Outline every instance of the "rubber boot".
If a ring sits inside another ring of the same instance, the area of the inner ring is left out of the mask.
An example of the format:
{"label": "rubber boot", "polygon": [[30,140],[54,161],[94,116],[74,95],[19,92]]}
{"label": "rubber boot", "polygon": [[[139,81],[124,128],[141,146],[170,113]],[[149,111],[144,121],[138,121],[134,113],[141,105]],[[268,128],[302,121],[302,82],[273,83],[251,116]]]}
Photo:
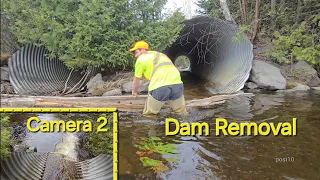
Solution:
{"label": "rubber boot", "polygon": [[164,106],[165,102],[158,101],[155,99],[149,94],[147,98],[143,112],[143,115],[154,115],[158,114],[163,106]]}
{"label": "rubber boot", "polygon": [[181,97],[177,99],[172,101],[173,100],[169,100],[168,103],[175,113],[182,114],[186,114],[187,112],[186,106],[185,103],[185,99],[183,95]]}

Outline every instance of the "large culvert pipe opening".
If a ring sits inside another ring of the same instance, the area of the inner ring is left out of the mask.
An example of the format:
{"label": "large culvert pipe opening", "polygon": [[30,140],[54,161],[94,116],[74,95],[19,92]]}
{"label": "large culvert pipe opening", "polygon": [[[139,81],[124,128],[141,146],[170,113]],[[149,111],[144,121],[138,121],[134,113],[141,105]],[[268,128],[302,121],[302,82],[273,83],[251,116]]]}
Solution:
{"label": "large culvert pipe opening", "polygon": [[[210,17],[198,17],[193,19],[185,21],[185,26],[180,35],[170,48],[168,48],[165,52],[174,62],[180,71],[189,71],[193,74],[208,81],[211,85],[208,90],[215,94],[222,93],[233,93],[242,89],[250,74],[253,57],[253,46],[246,36],[237,36],[239,31],[237,26],[225,21]],[[44,47],[38,47],[29,45],[22,48],[14,54],[9,62],[10,80],[17,94],[24,94],[41,95],[53,93],[58,90],[61,93],[71,93],[76,91],[85,86],[89,79],[98,73],[97,69],[92,69],[77,71],[70,70],[58,58],[50,59],[45,56],[48,52]]]}
{"label": "large culvert pipe opening", "polygon": [[180,61],[181,57],[187,57],[190,61],[190,68],[184,69],[185,70],[189,70],[194,74],[209,81],[212,85],[209,90],[213,93],[232,93],[238,91],[243,88],[245,83],[249,77],[251,69],[251,65],[253,58],[253,46],[247,37],[236,35],[239,31],[236,25],[211,17],[199,17],[186,21],[185,22],[185,26],[176,42],[171,47],[165,51],[167,54],[175,63],[177,65],[176,61]]}
{"label": "large culvert pipe opening", "polygon": [[57,58],[49,58],[45,55],[50,52],[43,46],[39,47],[32,45],[26,45],[20,49],[20,50],[13,54],[8,63],[9,67],[10,81],[14,88],[15,93],[25,95],[51,95],[58,91],[61,93],[69,93],[74,92],[82,88],[88,82],[90,78],[98,72],[98,69],[94,68],[90,68],[83,70],[76,70],[68,69],[66,65],[62,61]]}

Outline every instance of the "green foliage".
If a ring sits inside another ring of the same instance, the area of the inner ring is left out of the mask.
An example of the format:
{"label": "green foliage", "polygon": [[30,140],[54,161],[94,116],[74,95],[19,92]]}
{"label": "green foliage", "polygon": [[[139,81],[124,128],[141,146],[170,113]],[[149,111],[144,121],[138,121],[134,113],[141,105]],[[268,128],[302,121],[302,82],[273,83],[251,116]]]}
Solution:
{"label": "green foliage", "polygon": [[97,67],[103,65],[109,68],[125,68],[131,65],[134,56],[127,51],[135,41],[143,39],[150,43],[152,49],[162,51],[174,41],[178,36],[180,31],[183,27],[181,23],[184,18],[180,13],[175,13],[166,20],[161,11],[167,0],[134,0],[130,1],[124,0],[21,0],[4,0],[2,9],[14,23],[11,29],[21,43],[43,45],[52,53],[47,56],[52,57],[58,56],[68,67],[79,68],[85,66],[93,66]]}
{"label": "green foliage", "polygon": [[247,37],[248,34],[252,33],[252,30],[250,25],[241,25],[240,24],[239,29],[237,33],[236,36],[232,37],[232,42],[235,43],[240,43],[243,38]]}
{"label": "green foliage", "polygon": [[197,4],[200,8],[200,9],[196,11],[201,14],[210,15],[210,16],[222,19],[224,17],[220,4],[219,0],[198,0],[197,3]]}
{"label": "green foliage", "polygon": [[[258,39],[262,37],[267,38],[272,37],[275,31],[280,31],[283,27],[288,26],[292,26],[293,24],[308,20],[313,16],[319,15],[320,4],[318,0],[302,0],[302,9],[299,16],[297,12],[298,1],[276,1],[275,7],[275,11],[271,11],[271,0],[260,0],[259,17],[259,30]],[[241,14],[241,10],[239,0],[227,0],[230,12],[233,18],[239,25],[243,25],[248,26],[252,29],[254,23],[256,10],[255,8],[256,4],[255,0],[250,1],[248,0],[245,1],[245,17],[246,21],[243,21]],[[214,11],[221,11],[219,0],[198,0],[198,4],[200,8],[200,13],[213,16],[211,12]],[[308,27],[308,31],[314,28],[316,27]],[[220,16],[219,18],[224,19],[224,16]]]}
{"label": "green foliage", "polygon": [[186,69],[190,67],[190,59],[186,56],[182,56],[184,55],[177,57],[177,59],[175,61],[175,66],[180,69]]}
{"label": "green foliage", "polygon": [[113,122],[111,121],[112,117],[112,115],[102,115],[99,117],[105,117],[108,119],[108,123],[103,129],[107,128],[108,130],[105,132],[97,132],[97,128],[101,125],[103,121],[97,122],[96,118],[95,120],[91,119],[94,117],[88,116],[86,119],[90,120],[94,126],[92,127],[93,131],[89,134],[87,141],[85,143],[85,148],[86,148],[95,156],[99,155],[100,154],[109,154],[113,153]]}
{"label": "green foliage", "polygon": [[11,154],[10,150],[11,140],[11,135],[12,127],[10,127],[10,116],[6,114],[1,114],[0,117],[1,136],[1,144],[0,142],[1,147],[1,151],[0,158],[1,160],[7,157]]}
{"label": "green foliage", "polygon": [[162,165],[162,162],[158,160],[153,159],[146,157],[141,157],[140,160],[143,164],[143,166],[158,166]]}
{"label": "green foliage", "polygon": [[[152,136],[148,138],[140,138],[140,141],[134,146],[143,151],[136,151],[136,153],[140,156],[139,160],[141,161],[143,166],[150,166],[155,172],[156,173],[163,172],[168,170],[168,167],[163,163],[166,161],[162,161],[154,159],[147,157],[143,157],[144,155],[149,154],[155,153],[164,154],[178,154],[174,151],[178,149],[172,144],[164,144],[161,142],[155,142],[157,141],[161,141],[161,138],[154,136]],[[176,162],[179,160],[175,158],[166,158],[168,159],[164,159],[168,162]]]}
{"label": "green foliage", "polygon": [[304,22],[299,25],[292,27],[285,26],[282,30],[285,33],[281,34],[277,30],[274,34],[275,38],[274,44],[276,49],[268,54],[275,59],[280,62],[288,63],[294,60],[304,60],[312,64],[318,64],[320,57],[320,45],[315,43],[315,39],[317,38],[318,34],[312,34],[308,32],[306,22]]}
{"label": "green foliage", "polygon": [[292,89],[296,87],[298,85],[294,82],[287,82],[286,87],[288,89]]}
{"label": "green foliage", "polygon": [[139,148],[140,150],[151,151],[156,152],[160,154],[176,154],[175,150],[177,150],[177,148],[172,144],[164,144],[161,142],[155,142],[161,140],[160,138],[156,137],[152,136],[154,137],[146,138],[141,138],[141,142],[137,143],[135,146]]}

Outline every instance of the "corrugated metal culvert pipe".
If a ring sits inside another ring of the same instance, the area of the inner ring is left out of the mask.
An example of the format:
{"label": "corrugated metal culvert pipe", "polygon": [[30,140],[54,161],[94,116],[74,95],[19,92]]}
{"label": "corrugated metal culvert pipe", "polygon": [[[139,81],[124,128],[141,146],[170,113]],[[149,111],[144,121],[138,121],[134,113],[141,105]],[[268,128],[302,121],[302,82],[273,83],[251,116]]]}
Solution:
{"label": "corrugated metal culvert pipe", "polygon": [[9,68],[10,81],[13,86],[16,93],[26,95],[46,95],[57,92],[71,93],[85,86],[91,77],[96,74],[98,69],[94,68],[90,68],[83,70],[71,70],[67,68],[62,61],[57,58],[48,59],[45,55],[50,52],[44,47],[37,47],[33,45],[27,45],[12,55],[8,62]]}
{"label": "corrugated metal culvert pipe", "polygon": [[[233,93],[238,91],[243,88],[245,83],[249,77],[252,65],[253,55],[253,46],[246,36],[237,36],[239,31],[237,26],[228,22],[210,17],[198,17],[193,19],[185,21],[185,26],[176,42],[164,52],[174,61],[181,55],[187,56],[191,60],[191,65],[190,69],[192,73],[208,80],[212,86],[208,89],[213,93]],[[48,51],[43,47],[39,48],[31,45],[22,48],[12,56],[9,61],[10,75],[10,80],[17,94],[34,94],[32,95],[46,94],[58,91],[62,91],[71,93],[80,88],[86,85],[89,79],[97,73],[97,69],[93,69],[82,71],[70,71],[59,59],[49,59],[44,56]],[[65,91],[65,84],[68,79],[68,86],[72,89]],[[233,39],[238,37],[238,41]]]}
{"label": "corrugated metal culvert pipe", "polygon": [[55,153],[39,152],[30,153],[22,152],[16,152],[11,154],[11,156],[1,161],[0,166],[1,173],[0,178],[2,180],[21,180],[19,179],[34,180],[61,179],[94,180],[113,180],[113,155],[101,154],[91,159],[79,162],[70,161],[63,159],[61,155]]}
{"label": "corrugated metal culvert pipe", "polygon": [[225,21],[210,17],[198,17],[184,22],[185,26],[176,42],[171,47],[166,50],[167,55],[174,61],[181,55],[186,56],[190,59],[191,66],[190,69],[192,73],[200,77],[207,79],[212,85],[209,89],[212,93],[233,93],[241,90],[249,77],[252,66],[253,54],[253,46],[246,36],[236,36],[239,31],[238,26]]}

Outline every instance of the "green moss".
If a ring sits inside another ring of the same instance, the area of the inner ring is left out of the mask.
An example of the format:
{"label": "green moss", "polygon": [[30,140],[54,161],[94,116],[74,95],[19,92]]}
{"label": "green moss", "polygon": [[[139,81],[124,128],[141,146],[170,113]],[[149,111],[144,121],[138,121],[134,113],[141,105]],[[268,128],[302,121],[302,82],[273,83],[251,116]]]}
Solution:
{"label": "green moss", "polygon": [[0,120],[1,126],[1,144],[0,142],[1,147],[0,158],[1,160],[7,157],[11,154],[10,150],[11,140],[11,133],[12,127],[10,125],[10,116],[6,114],[1,114]]}
{"label": "green moss", "polygon": [[97,128],[101,125],[103,121],[97,122],[95,121],[98,121],[90,116],[86,118],[92,122],[93,126],[92,128],[93,130],[92,132],[88,134],[88,138],[85,144],[85,148],[87,148],[90,152],[92,154],[95,156],[99,155],[100,154],[109,154],[113,153],[113,122],[109,120],[113,119],[112,118],[112,115],[102,115],[99,117],[103,116],[107,117],[108,121],[108,123],[103,129],[107,128],[109,130],[105,132],[97,132]]}
{"label": "green moss", "polygon": [[286,86],[288,90],[289,89],[292,89],[296,87],[298,85],[294,82],[287,82]]}

